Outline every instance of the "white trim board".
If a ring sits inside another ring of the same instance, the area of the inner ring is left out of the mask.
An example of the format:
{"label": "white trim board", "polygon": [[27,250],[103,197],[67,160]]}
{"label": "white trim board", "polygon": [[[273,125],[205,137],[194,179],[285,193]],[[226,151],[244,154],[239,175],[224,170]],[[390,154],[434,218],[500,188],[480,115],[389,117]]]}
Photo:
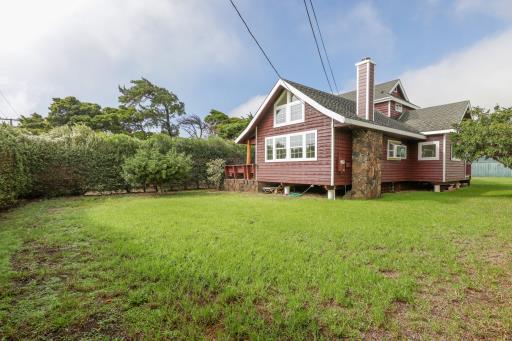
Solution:
{"label": "white trim board", "polygon": [[374,104],[380,103],[388,101],[394,101],[401,104],[406,106],[411,107],[414,109],[420,109],[422,108],[414,104],[393,96],[391,94],[390,96],[384,97],[377,100],[374,100]]}

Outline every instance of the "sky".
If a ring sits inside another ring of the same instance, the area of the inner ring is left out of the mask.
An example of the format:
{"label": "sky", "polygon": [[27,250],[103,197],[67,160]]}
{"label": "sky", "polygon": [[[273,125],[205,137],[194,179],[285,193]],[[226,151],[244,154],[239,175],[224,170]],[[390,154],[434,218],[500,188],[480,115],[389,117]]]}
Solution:
{"label": "sky", "polygon": [[[278,79],[249,36],[228,0],[0,0],[0,89],[13,108],[0,96],[0,117],[16,117],[36,112],[46,115],[52,98],[69,96],[106,106],[118,106],[118,86],[143,77],[174,92],[185,104],[186,113],[204,116],[213,108],[238,116],[255,112]],[[376,82],[401,78],[410,100],[422,107],[469,99],[473,106],[492,108],[495,104],[512,107],[512,0],[409,0],[355,1],[313,0],[339,91],[352,91],[355,83],[355,63],[367,55],[376,62]],[[328,89],[306,16],[303,0],[234,0],[245,19],[283,77],[323,90]]]}

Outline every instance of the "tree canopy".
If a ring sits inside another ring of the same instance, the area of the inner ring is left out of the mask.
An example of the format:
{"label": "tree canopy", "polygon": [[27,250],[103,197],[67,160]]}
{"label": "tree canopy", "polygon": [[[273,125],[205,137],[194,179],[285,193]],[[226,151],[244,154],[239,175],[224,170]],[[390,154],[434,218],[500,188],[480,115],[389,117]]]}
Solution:
{"label": "tree canopy", "polygon": [[254,115],[250,114],[245,117],[231,117],[224,113],[215,109],[212,109],[209,114],[205,117],[204,121],[209,125],[212,132],[217,135],[225,139],[234,140],[247,126],[252,119]]}
{"label": "tree canopy", "polygon": [[131,80],[131,87],[120,86],[118,90],[122,93],[119,97],[119,103],[133,109],[142,114],[144,118],[143,123],[143,127],[160,128],[162,132],[166,132],[170,136],[175,136],[179,134],[179,126],[175,121],[176,117],[185,114],[184,103],[180,101],[174,93],[164,88],[155,85],[145,78],[138,80]]}
{"label": "tree canopy", "polygon": [[453,149],[455,155],[466,161],[473,161],[479,158],[483,157],[495,159],[508,167],[512,167],[512,108],[504,108],[497,106],[492,113],[488,110],[484,110],[481,108],[474,108],[471,113],[472,119],[464,120],[456,127],[456,132],[452,133]]}

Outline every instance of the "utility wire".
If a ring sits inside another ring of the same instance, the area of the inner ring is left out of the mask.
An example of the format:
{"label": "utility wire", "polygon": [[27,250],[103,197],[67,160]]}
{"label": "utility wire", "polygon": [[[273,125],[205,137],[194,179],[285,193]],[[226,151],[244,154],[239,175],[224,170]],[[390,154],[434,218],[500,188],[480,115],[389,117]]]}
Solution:
{"label": "utility wire", "polygon": [[317,50],[326,79],[328,84],[332,94],[333,93],[334,93],[325,67],[323,59],[321,53],[316,35],[314,30],[309,12],[308,6],[307,5],[306,0],[304,0],[304,4],[306,11],[310,27],[313,35]]}
{"label": "utility wire", "polygon": [[[289,88],[286,80],[282,78],[280,74],[277,69],[271,61],[267,54],[255,36],[250,29],[247,23],[238,9],[233,0],[229,0],[231,4],[237,13],[239,17],[243,23],[248,32],[251,36],[268,62],[280,80],[284,81],[283,82],[284,87],[291,93],[293,93],[290,88]],[[299,98],[299,101],[305,104],[303,100]]]}
{"label": "utility wire", "polygon": [[314,19],[316,23],[317,28],[320,38],[323,48],[327,62],[332,78],[332,80],[335,86],[336,92],[339,93],[339,89],[336,82],[328,55],[323,38],[319,24],[314,7],[312,0],[309,0],[312,10]]}
{"label": "utility wire", "polygon": [[16,109],[15,109],[7,98],[1,90],[0,89],[0,94],[3,98],[5,101],[14,112],[15,113],[19,116],[20,116]]}
{"label": "utility wire", "polygon": [[268,56],[254,35],[251,30],[236,6],[233,1],[234,0],[229,0],[232,5],[240,18],[244,24],[248,32],[251,36],[268,62],[271,66],[278,77],[279,79],[283,79],[282,78],[276,68],[273,64]]}

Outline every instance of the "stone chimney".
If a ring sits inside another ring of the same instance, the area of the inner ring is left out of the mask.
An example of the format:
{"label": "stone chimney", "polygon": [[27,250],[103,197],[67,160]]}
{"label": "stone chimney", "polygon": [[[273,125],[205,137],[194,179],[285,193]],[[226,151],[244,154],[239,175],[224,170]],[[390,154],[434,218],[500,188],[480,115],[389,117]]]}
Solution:
{"label": "stone chimney", "polygon": [[355,64],[357,73],[356,80],[357,80],[356,87],[356,110],[357,116],[367,120],[374,121],[374,84],[375,64],[368,56]]}

